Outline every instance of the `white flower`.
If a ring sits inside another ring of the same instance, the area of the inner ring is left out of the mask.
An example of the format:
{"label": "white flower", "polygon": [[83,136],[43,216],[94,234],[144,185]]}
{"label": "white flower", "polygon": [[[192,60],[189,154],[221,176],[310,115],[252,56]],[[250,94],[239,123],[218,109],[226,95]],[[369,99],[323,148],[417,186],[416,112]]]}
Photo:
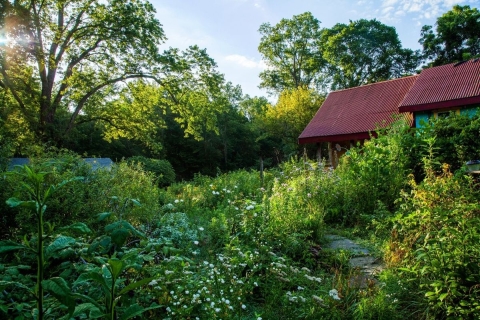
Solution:
{"label": "white flower", "polygon": [[153,286],[157,285],[159,283],[155,280],[152,280],[151,283],[150,281],[148,285]]}
{"label": "white flower", "polygon": [[221,311],[221,309],[219,308],[215,308],[215,312],[217,312],[217,313]]}
{"label": "white flower", "polygon": [[177,199],[173,202],[175,203],[179,203],[179,200]]}
{"label": "white flower", "polygon": [[241,308],[245,310],[246,309],[246,305],[242,304]]}
{"label": "white flower", "polygon": [[201,231],[204,231],[204,228],[202,227],[197,228]]}
{"label": "white flower", "polygon": [[252,205],[250,205],[245,208],[246,210],[250,210],[254,209],[254,206]]}
{"label": "white flower", "polygon": [[329,295],[335,300],[341,300],[339,296],[338,295],[338,291],[335,289],[333,289],[329,291]]}
{"label": "white flower", "polygon": [[165,274],[168,275],[174,273],[174,271],[165,270]]}
{"label": "white flower", "polygon": [[254,284],[257,288],[258,284],[257,281],[256,283],[255,281]]}
{"label": "white flower", "polygon": [[200,243],[197,241],[192,242],[196,245],[198,245]]}

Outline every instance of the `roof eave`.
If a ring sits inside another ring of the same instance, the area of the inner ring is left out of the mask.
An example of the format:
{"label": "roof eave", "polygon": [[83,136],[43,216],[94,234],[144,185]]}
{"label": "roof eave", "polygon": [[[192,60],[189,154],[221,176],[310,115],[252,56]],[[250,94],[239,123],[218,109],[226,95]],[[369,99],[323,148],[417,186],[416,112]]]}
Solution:
{"label": "roof eave", "polygon": [[302,137],[298,138],[298,143],[301,144],[313,143],[322,142],[336,142],[352,140],[358,140],[369,139],[372,134],[375,135],[375,132],[361,132],[359,133],[346,134],[338,135],[322,136]]}
{"label": "roof eave", "polygon": [[437,109],[451,108],[454,107],[471,105],[475,104],[480,103],[480,96],[474,96],[476,97],[471,97],[459,99],[445,101],[430,103],[414,105],[400,106],[399,109],[400,112],[412,112],[427,111]]}

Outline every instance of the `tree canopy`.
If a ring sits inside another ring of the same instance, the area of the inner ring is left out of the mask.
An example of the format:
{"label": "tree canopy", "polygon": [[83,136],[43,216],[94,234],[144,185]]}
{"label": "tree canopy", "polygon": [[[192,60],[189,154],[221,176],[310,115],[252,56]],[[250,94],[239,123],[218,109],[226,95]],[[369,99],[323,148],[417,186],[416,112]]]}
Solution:
{"label": "tree canopy", "polygon": [[323,56],[329,64],[332,89],[339,89],[353,87],[375,82],[396,78],[413,73],[418,65],[419,61],[419,53],[411,50],[402,48],[401,43],[394,27],[387,26],[376,20],[368,20],[363,19],[356,21],[352,21],[348,24],[337,24],[330,29],[323,30],[320,40],[323,50]]}
{"label": "tree canopy", "polygon": [[426,25],[422,27],[419,43],[422,44],[424,57],[429,61],[431,65],[436,66],[469,59],[480,55],[480,11],[476,8],[471,8],[468,5],[464,6],[455,5],[452,9],[441,16],[437,18],[435,31],[432,26]]}
{"label": "tree canopy", "polygon": [[282,19],[279,23],[273,26],[268,23],[261,24],[259,31],[262,36],[258,49],[268,66],[267,70],[260,73],[261,82],[260,87],[268,90],[269,92],[278,94],[285,89],[292,89],[301,86],[306,86],[316,88],[322,87],[324,83],[324,72],[325,62],[319,47],[317,41],[321,33],[320,22],[309,11],[289,19]]}
{"label": "tree canopy", "polygon": [[[208,129],[215,130],[216,120],[215,113],[220,107],[215,99],[219,91],[219,84],[223,83],[223,76],[217,72],[215,62],[200,48],[193,46],[182,52],[172,48],[160,54],[158,47],[166,38],[160,22],[156,20],[154,7],[147,0],[115,0],[105,1],[97,0],[7,1],[1,1],[5,36],[0,53],[0,86],[16,105],[15,111],[19,112],[37,138],[60,145],[76,125],[92,121],[96,122],[103,121],[110,127],[108,136],[132,136],[134,115],[144,111],[145,103],[131,103],[126,95],[128,90],[132,95],[131,81],[138,79],[148,79],[162,89],[156,100],[156,106],[173,106],[178,115],[177,119],[188,133],[198,137],[198,127],[206,125]],[[137,87],[135,101],[139,100],[140,93]],[[145,125],[140,132],[153,127]],[[128,107],[122,107],[122,100],[126,101]],[[152,97],[143,102],[153,103]],[[146,85],[141,90],[150,90]],[[130,126],[129,134],[124,130]]]}

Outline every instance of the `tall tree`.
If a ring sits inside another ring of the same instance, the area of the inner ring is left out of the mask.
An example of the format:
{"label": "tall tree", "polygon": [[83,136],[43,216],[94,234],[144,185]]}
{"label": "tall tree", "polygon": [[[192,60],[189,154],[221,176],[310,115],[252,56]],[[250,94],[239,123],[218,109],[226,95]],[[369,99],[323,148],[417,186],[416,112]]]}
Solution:
{"label": "tall tree", "polygon": [[419,43],[423,46],[423,55],[429,61],[431,65],[436,66],[469,59],[476,56],[480,55],[480,11],[476,8],[471,8],[468,5],[464,6],[455,5],[452,10],[448,11],[437,19],[435,31],[432,26],[426,25],[422,27]]}
{"label": "tall tree", "polygon": [[324,100],[324,96],[320,95],[313,89],[305,87],[301,87],[294,89],[286,90],[281,93],[275,105],[269,105],[265,115],[265,123],[269,136],[274,137],[279,137],[283,144],[276,147],[282,151],[284,155],[289,156],[293,155],[299,151],[298,142],[298,137],[316,113]]}
{"label": "tall tree", "polygon": [[4,26],[7,42],[0,52],[0,86],[9,91],[34,132],[45,139],[58,138],[59,114],[63,111],[71,111],[63,129],[67,131],[73,127],[78,116],[86,106],[105,96],[119,83],[128,79],[144,77],[152,74],[151,67],[162,60],[156,48],[165,38],[161,25],[154,17],[155,11],[151,4],[143,0],[112,0],[108,1],[94,0],[53,0],[49,1],[31,0],[4,1],[1,5],[4,16]]}
{"label": "tall tree", "polygon": [[329,62],[332,89],[339,89],[353,87],[369,83],[400,77],[414,72],[419,62],[419,53],[402,47],[395,28],[383,24],[376,20],[368,20],[363,19],[356,21],[352,21],[348,24],[337,24],[330,29],[325,29],[322,33],[320,40],[322,44],[324,58]]}
{"label": "tall tree", "polygon": [[283,19],[273,27],[268,22],[261,25],[259,31],[262,37],[258,49],[262,56],[268,67],[266,70],[260,73],[261,82],[260,87],[267,89],[271,93],[279,94],[285,89],[292,89],[302,86],[320,88],[324,85],[325,67],[325,62],[322,56],[322,52],[318,46],[317,40],[321,35],[320,22],[309,11],[289,19]]}

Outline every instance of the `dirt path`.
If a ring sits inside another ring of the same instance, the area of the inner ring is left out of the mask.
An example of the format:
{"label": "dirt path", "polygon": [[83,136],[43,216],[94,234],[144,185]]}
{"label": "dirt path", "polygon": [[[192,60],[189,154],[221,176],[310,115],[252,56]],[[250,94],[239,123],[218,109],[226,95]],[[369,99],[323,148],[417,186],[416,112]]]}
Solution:
{"label": "dirt path", "polygon": [[369,282],[377,282],[375,276],[384,269],[383,262],[379,259],[374,257],[370,254],[369,250],[361,246],[349,239],[335,235],[326,235],[326,238],[330,241],[326,248],[336,250],[340,249],[349,251],[353,254],[349,261],[351,267],[354,268],[359,269],[360,274],[351,278],[350,280],[351,284],[361,287],[365,287],[368,286]]}

